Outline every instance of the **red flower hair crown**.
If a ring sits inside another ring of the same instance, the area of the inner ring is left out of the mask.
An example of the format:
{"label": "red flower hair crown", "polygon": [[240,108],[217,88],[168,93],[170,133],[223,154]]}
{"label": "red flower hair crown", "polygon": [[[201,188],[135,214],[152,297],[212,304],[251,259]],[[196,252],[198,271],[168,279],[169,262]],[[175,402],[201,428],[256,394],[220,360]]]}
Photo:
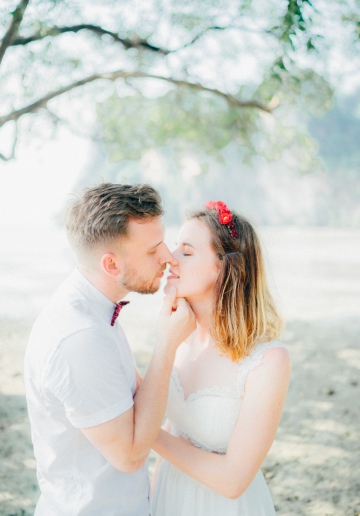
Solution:
{"label": "red flower hair crown", "polygon": [[234,222],[232,219],[232,215],[230,211],[224,202],[220,201],[210,201],[204,206],[208,209],[215,209],[218,214],[220,223],[227,226],[232,237],[237,239],[238,235],[236,230]]}

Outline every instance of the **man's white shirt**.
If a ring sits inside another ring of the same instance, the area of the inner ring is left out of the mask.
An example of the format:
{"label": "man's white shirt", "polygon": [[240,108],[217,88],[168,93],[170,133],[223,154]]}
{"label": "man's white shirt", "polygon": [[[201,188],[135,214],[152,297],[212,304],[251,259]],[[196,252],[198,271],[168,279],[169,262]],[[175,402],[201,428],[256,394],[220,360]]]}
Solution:
{"label": "man's white shirt", "polygon": [[131,408],[136,387],[136,379],[133,354],[118,320],[112,328],[110,324],[115,305],[76,270],[60,287],[34,324],[25,355],[25,383],[32,438],[37,466],[37,472],[41,495],[34,516],[121,516],[149,516],[149,486],[147,461],[136,473],[124,473],[114,468],[86,438],[80,429],[95,426],[115,418]]}

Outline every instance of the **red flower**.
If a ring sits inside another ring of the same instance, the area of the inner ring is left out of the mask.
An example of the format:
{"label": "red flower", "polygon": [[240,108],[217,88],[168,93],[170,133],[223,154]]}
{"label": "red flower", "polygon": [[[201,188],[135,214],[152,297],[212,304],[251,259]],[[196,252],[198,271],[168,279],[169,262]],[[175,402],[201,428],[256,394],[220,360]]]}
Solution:
{"label": "red flower", "polygon": [[210,201],[204,206],[208,209],[216,208],[216,206],[217,202],[213,201]]}
{"label": "red flower", "polygon": [[232,220],[232,215],[230,211],[224,202],[220,201],[210,201],[204,206],[208,209],[214,209],[217,211],[219,218],[219,222],[224,225],[227,225],[228,228],[232,237],[236,238],[238,235],[236,231],[234,222]]}
{"label": "red flower", "polygon": [[219,212],[219,220],[221,224],[227,224],[232,221],[232,216],[230,212],[228,212],[222,211],[224,212]]}

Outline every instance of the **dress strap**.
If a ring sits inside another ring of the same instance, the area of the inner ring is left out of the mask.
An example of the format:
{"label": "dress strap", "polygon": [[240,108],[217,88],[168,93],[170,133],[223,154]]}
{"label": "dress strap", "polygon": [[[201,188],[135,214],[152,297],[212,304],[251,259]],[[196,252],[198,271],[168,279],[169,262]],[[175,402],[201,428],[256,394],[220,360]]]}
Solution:
{"label": "dress strap", "polygon": [[248,373],[255,368],[261,364],[263,355],[265,351],[269,349],[276,348],[285,348],[287,347],[278,340],[272,340],[272,341],[261,343],[256,345],[251,354],[240,361],[239,365],[239,369],[237,379],[237,389],[241,396],[245,395],[244,394],[244,390],[247,377]]}

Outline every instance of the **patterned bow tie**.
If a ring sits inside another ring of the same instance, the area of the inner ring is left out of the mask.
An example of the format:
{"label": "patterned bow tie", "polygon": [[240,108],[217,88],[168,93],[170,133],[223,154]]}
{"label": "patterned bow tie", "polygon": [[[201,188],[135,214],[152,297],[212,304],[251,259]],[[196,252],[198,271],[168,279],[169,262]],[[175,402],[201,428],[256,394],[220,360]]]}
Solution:
{"label": "patterned bow tie", "polygon": [[114,326],[116,320],[123,306],[127,305],[130,302],[128,301],[120,301],[119,303],[115,304],[115,307],[111,322],[111,326]]}

